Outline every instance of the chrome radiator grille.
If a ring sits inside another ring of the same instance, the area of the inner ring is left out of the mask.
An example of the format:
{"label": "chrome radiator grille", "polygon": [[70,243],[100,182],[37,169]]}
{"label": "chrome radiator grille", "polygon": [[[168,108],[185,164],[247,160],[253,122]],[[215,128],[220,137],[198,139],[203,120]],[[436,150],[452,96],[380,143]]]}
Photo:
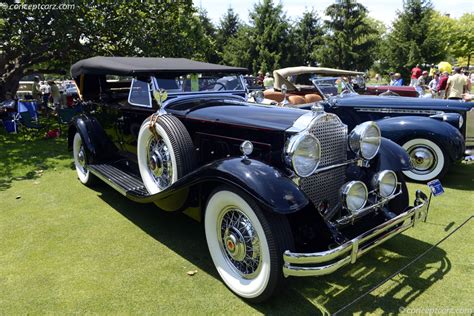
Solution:
{"label": "chrome radiator grille", "polygon": [[[333,165],[334,164],[345,162],[347,159],[347,126],[343,124],[337,116],[333,114],[325,113],[320,115],[314,119],[309,127],[309,132],[313,134],[319,141],[321,145],[321,159],[319,168]],[[311,200],[316,207],[322,202],[325,201],[329,202],[330,208],[334,207],[339,201],[339,190],[345,182],[345,171],[346,167],[342,166],[315,174],[301,180],[301,187]]]}
{"label": "chrome radiator grille", "polygon": [[323,167],[342,162],[347,161],[347,126],[343,124],[337,116],[333,114],[325,113],[317,117],[311,124],[308,131],[313,134],[319,141],[321,145],[321,159],[319,167]]}
{"label": "chrome radiator grille", "polygon": [[329,208],[336,206],[339,201],[339,190],[345,182],[345,171],[346,167],[342,166],[318,173],[301,180],[301,188],[307,195],[316,207],[322,202],[325,201],[329,202]]}

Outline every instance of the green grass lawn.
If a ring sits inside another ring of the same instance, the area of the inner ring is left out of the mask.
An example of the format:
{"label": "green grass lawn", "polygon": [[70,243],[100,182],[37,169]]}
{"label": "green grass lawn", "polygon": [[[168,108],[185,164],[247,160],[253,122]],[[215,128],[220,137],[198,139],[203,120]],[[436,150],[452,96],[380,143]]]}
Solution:
{"label": "green grass lawn", "polygon": [[[221,282],[213,266],[206,244],[202,226],[185,215],[162,212],[154,206],[133,203],[104,184],[91,189],[80,184],[73,169],[65,138],[51,139],[24,140],[20,136],[0,134],[0,314],[130,313],[137,314],[256,314],[260,313],[304,315],[335,312],[400,268],[453,230],[474,213],[474,164],[457,164],[443,181],[446,192],[443,196],[433,199],[428,221],[375,249],[362,258],[355,264],[344,268],[332,275],[323,277],[289,279],[287,288],[281,295],[262,305],[250,305],[233,295]],[[398,313],[400,308],[470,308],[473,313],[474,279],[474,219],[406,270],[346,310],[346,314],[387,313]],[[410,193],[421,187],[427,192],[425,185],[409,184]],[[191,270],[199,271],[193,276],[186,274]]]}

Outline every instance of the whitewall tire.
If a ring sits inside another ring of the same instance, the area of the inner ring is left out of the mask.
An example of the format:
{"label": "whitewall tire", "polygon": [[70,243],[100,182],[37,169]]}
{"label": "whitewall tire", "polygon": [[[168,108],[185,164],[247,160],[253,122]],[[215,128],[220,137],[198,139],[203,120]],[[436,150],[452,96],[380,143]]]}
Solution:
{"label": "whitewall tire", "polygon": [[191,138],[184,126],[177,118],[170,115],[164,115],[159,117],[153,128],[156,133],[157,138],[150,129],[151,122],[150,118],[144,121],[140,129],[138,138],[137,151],[138,164],[141,177],[146,188],[150,194],[155,194],[161,192],[170,186],[187,173],[193,169],[194,159],[194,150]]}
{"label": "whitewall tire", "polygon": [[73,140],[73,155],[75,168],[80,182],[87,186],[92,185],[95,181],[95,177],[90,172],[87,168],[87,153],[83,143],[81,135],[77,131]]}
{"label": "whitewall tire", "polygon": [[413,165],[413,169],[408,171],[403,171],[404,175],[411,180],[423,182],[444,176],[447,170],[448,162],[441,148],[434,142],[430,140],[422,138],[417,138],[405,142],[402,146],[407,152]]}
{"label": "whitewall tire", "polygon": [[281,285],[284,279],[282,274],[283,252],[291,247],[293,243],[292,235],[287,220],[282,216],[274,214],[263,214],[259,207],[241,192],[223,187],[211,193],[205,210],[204,221],[207,244],[214,264],[220,276],[224,282],[235,294],[252,302],[260,302],[271,296]]}

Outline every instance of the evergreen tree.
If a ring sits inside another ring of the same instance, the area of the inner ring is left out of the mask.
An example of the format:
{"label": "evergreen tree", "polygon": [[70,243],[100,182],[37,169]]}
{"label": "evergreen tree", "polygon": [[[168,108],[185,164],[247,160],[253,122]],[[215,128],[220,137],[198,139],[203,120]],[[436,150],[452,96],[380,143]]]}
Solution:
{"label": "evergreen tree", "polygon": [[223,59],[225,63],[237,66],[247,67],[253,73],[260,71],[267,72],[271,72],[276,69],[289,65],[292,61],[294,54],[293,45],[290,44],[290,35],[291,27],[282,9],[282,4],[275,5],[272,0],[264,0],[255,5],[250,15],[250,25],[241,27],[236,36],[230,39],[224,48]]}
{"label": "evergreen tree", "polygon": [[220,59],[218,52],[217,40],[216,39],[217,35],[217,31],[207,14],[207,11],[204,9],[199,9],[198,14],[199,21],[196,26],[199,30],[198,33],[202,33],[204,37],[200,40],[202,40],[202,45],[199,45],[203,51],[201,51],[202,59],[205,61],[213,63],[219,63]]}
{"label": "evergreen tree", "polygon": [[325,46],[318,51],[321,60],[321,64],[328,67],[334,67],[352,70],[367,70],[372,64],[374,59],[373,50],[376,45],[373,35],[375,31],[367,19],[367,9],[361,4],[354,0],[340,0],[326,8],[325,14],[329,16],[329,20],[325,20],[325,24],[326,34],[324,38]]}
{"label": "evergreen tree", "polygon": [[239,29],[241,25],[241,23],[238,16],[230,6],[227,11],[220,21],[219,26],[217,30],[217,35],[216,40],[217,48],[221,55],[223,54],[224,48],[230,39],[236,36]]}
{"label": "evergreen tree", "polygon": [[323,37],[324,33],[320,19],[315,11],[311,10],[312,11],[305,11],[301,19],[296,24],[292,33],[296,47],[297,51],[295,54],[295,64],[302,65],[306,65],[310,64],[313,65],[317,62],[316,51],[323,43]]}
{"label": "evergreen tree", "polygon": [[409,72],[412,67],[417,64],[425,64],[438,63],[446,57],[446,50],[442,36],[443,32],[439,29],[439,25],[433,22],[432,18],[434,11],[430,0],[406,0],[403,7],[403,11],[398,13],[398,17],[393,24],[392,31],[388,34],[385,54],[387,62],[391,70],[399,72],[405,77],[408,77]]}

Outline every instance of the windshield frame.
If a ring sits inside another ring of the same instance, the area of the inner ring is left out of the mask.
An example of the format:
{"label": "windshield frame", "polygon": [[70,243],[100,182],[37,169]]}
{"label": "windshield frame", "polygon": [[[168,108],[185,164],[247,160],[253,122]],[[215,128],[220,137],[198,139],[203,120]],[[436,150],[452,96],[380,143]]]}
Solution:
{"label": "windshield frame", "polygon": [[[328,99],[335,96],[340,96],[344,94],[352,95],[353,94],[358,94],[354,89],[351,84],[342,79],[342,77],[315,77],[310,79],[314,86],[321,95]],[[319,85],[320,82],[326,80],[333,80],[335,81],[340,80],[342,85],[342,91],[347,90],[349,91],[346,93],[338,93],[334,95],[323,93],[323,92]]]}
{"label": "windshield frame", "polygon": [[[241,74],[230,74],[224,73],[226,74],[218,74],[221,76],[216,76],[217,80],[226,77],[235,77],[239,83],[237,88],[241,89],[229,90],[213,90],[191,91],[176,91],[164,89],[166,90],[169,97],[175,97],[202,94],[206,95],[211,94],[229,94],[229,93],[233,94],[238,93],[243,94],[247,93],[247,86],[245,80]],[[159,90],[160,88],[158,81],[160,79],[158,75],[151,75],[154,90]],[[214,75],[216,74],[201,73],[199,74],[205,76],[210,75]]]}

